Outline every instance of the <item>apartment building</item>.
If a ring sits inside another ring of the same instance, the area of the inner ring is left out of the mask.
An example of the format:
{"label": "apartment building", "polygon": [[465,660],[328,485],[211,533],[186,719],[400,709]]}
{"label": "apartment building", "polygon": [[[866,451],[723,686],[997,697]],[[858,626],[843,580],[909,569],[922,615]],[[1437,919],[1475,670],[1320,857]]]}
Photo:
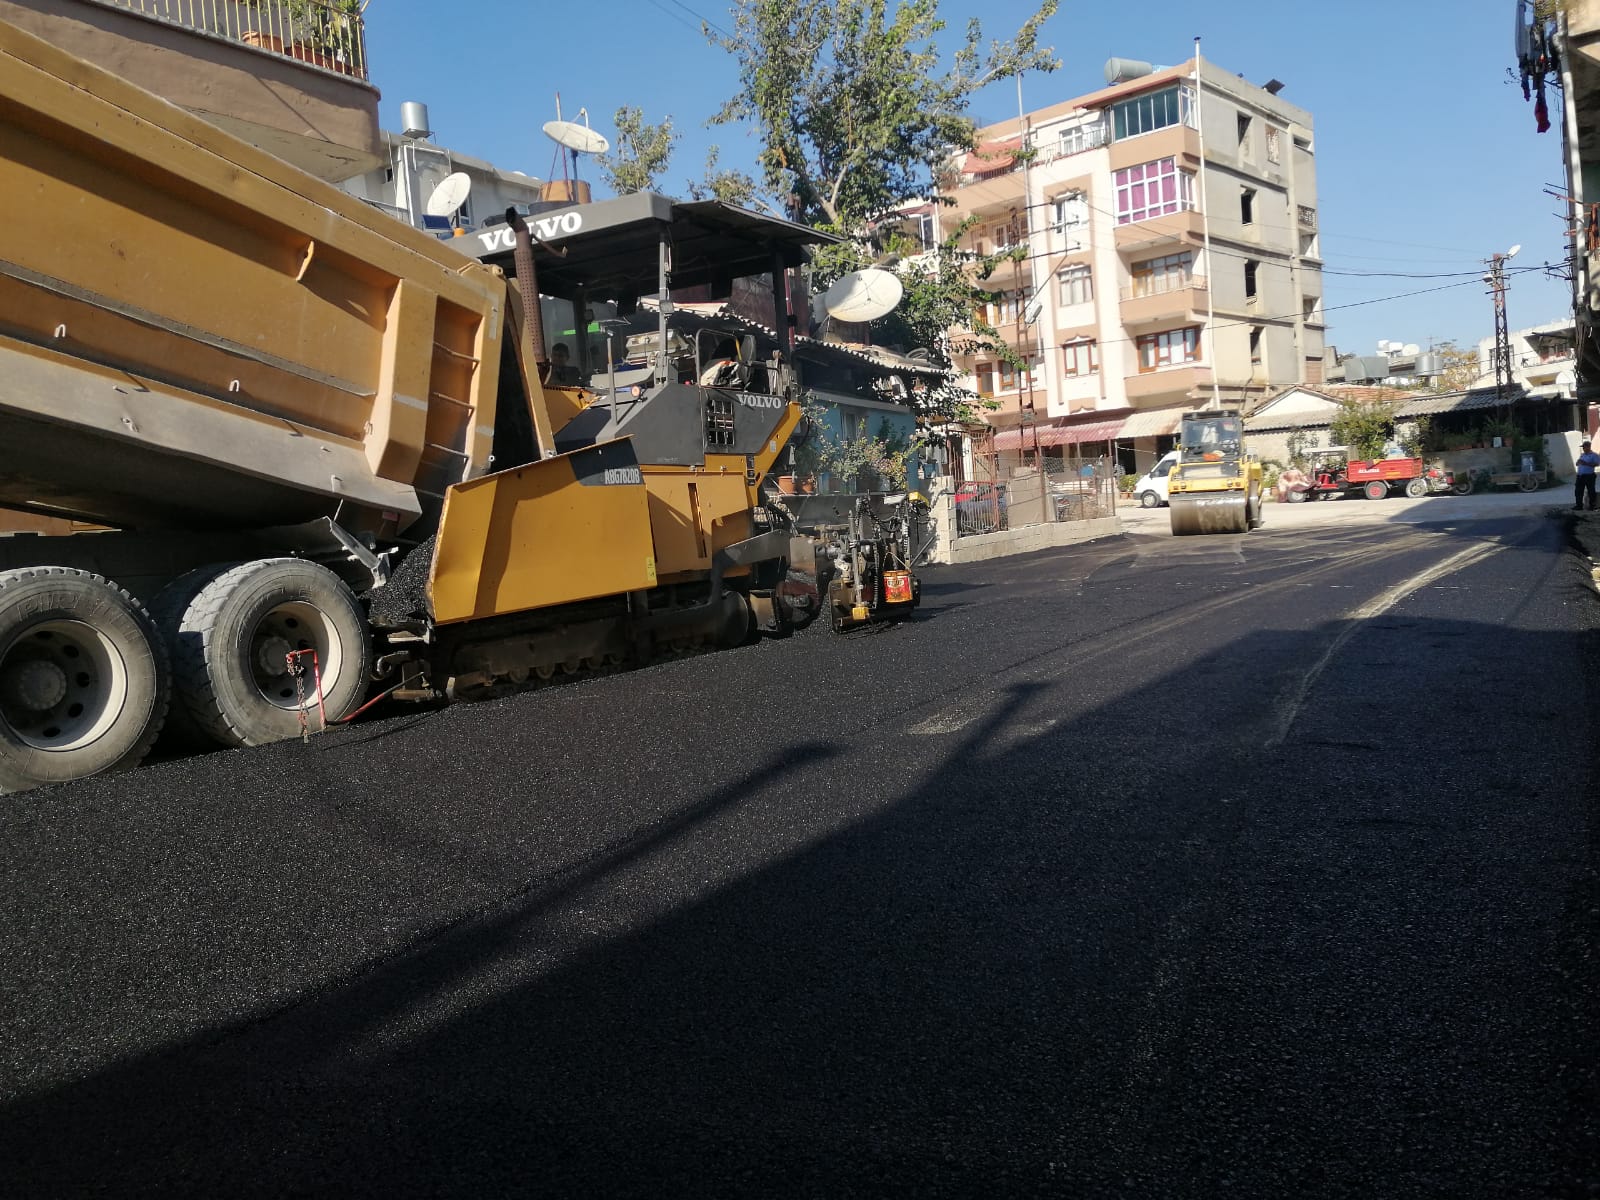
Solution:
{"label": "apartment building", "polygon": [[961,244],[981,256],[1025,245],[1025,258],[1003,264],[980,285],[991,293],[986,319],[1028,366],[1018,371],[993,352],[957,354],[967,385],[999,405],[989,416],[999,450],[1013,454],[1116,454],[1128,470],[1145,467],[1170,445],[1180,412],[1215,398],[1245,406],[1292,383],[1322,381],[1324,334],[1312,117],[1281,98],[1276,80],[1260,88],[1204,60],[1166,69],[1114,59],[1107,64],[1108,87],[979,130],[977,148],[950,166],[940,220],[945,236],[970,220]]}
{"label": "apartment building", "polygon": [[[1522,96],[1529,99],[1529,136],[1546,132],[1553,120],[1559,124],[1566,179],[1570,194],[1570,274],[1573,281],[1576,420],[1591,433],[1600,430],[1600,284],[1600,0],[1570,0],[1560,5],[1534,6],[1510,0],[1516,20],[1515,65],[1521,76]],[[1514,357],[1519,352],[1513,338]]]}
{"label": "apartment building", "polygon": [[[388,162],[372,171],[338,182],[341,189],[417,228],[429,230],[441,236],[459,235],[503,222],[506,209],[515,206],[527,211],[547,202],[553,206],[567,201],[549,199],[550,188],[544,182],[523,172],[505,169],[438,144],[429,128],[426,105],[408,102],[401,108],[407,126],[402,133],[384,132],[381,141]],[[467,187],[442,198],[448,182],[458,185],[464,176]]]}

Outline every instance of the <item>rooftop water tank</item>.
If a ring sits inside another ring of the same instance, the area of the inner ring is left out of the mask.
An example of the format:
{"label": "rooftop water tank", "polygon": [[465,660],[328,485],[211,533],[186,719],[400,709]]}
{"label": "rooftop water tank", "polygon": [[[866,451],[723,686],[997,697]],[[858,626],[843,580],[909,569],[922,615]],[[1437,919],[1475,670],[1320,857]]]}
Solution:
{"label": "rooftop water tank", "polygon": [[427,106],[420,102],[403,102],[401,110],[402,135],[409,138],[431,137],[431,131]]}
{"label": "rooftop water tank", "polygon": [[1154,68],[1150,62],[1112,57],[1108,59],[1105,65],[1105,77],[1107,84],[1112,85],[1125,82],[1151,74]]}

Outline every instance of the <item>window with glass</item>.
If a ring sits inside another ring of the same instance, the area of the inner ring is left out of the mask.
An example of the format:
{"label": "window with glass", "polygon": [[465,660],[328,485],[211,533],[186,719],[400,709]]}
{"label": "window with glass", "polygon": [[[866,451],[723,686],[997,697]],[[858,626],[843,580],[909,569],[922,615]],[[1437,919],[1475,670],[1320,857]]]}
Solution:
{"label": "window with glass", "polygon": [[1193,253],[1187,252],[1153,258],[1133,264],[1130,271],[1131,279],[1130,296],[1137,297],[1162,294],[1190,286],[1192,282]]}
{"label": "window with glass", "polygon": [[986,305],[985,312],[988,323],[992,325],[1008,324],[1017,321],[1021,306],[1021,292],[1001,292],[994,295]]}
{"label": "window with glass", "polygon": [[1192,173],[1179,170],[1176,158],[1167,158],[1118,170],[1114,177],[1116,197],[1116,220],[1119,225],[1133,223],[1194,208]]}
{"label": "window with glass", "polygon": [[1111,107],[1113,138],[1120,140],[1179,124],[1193,124],[1192,90],[1186,86],[1174,86],[1159,91],[1121,101]]}
{"label": "window with glass", "polygon": [[1059,302],[1064,305],[1071,305],[1089,302],[1093,299],[1093,282],[1091,268],[1086,264],[1065,266],[1057,275],[1059,287]]}
{"label": "window with glass", "polygon": [[1091,339],[1079,339],[1063,344],[1063,373],[1067,376],[1079,376],[1093,374],[1098,371],[1097,341]]}
{"label": "window with glass", "polygon": [[1171,366],[1199,361],[1199,327],[1187,327],[1143,336],[1137,339],[1140,372],[1148,372]]}
{"label": "window with glass", "polygon": [[931,250],[937,246],[938,240],[937,223],[935,215],[931,212],[917,215],[914,219],[914,235],[924,251]]}
{"label": "window with glass", "polygon": [[1106,141],[1106,127],[1103,121],[1098,120],[1064,127],[1060,132],[1058,146],[1061,156],[1074,155],[1104,145]]}

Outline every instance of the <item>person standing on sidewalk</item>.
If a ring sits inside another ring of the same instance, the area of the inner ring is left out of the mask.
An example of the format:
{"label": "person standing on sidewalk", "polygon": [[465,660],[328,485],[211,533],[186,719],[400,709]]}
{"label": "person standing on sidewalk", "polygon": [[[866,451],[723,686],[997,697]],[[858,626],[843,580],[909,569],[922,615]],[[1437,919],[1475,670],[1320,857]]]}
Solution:
{"label": "person standing on sidewalk", "polygon": [[1587,494],[1587,509],[1593,512],[1596,506],[1596,468],[1600,466],[1600,455],[1592,451],[1590,441],[1586,440],[1581,443],[1581,452],[1576,461],[1576,474],[1574,486],[1574,509],[1581,511],[1585,506],[1584,499]]}

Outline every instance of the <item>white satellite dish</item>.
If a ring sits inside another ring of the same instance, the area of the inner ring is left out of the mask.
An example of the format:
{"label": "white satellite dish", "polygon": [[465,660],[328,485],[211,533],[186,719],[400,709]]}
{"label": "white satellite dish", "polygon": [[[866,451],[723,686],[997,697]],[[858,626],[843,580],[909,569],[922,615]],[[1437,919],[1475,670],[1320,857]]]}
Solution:
{"label": "white satellite dish", "polygon": [[471,190],[472,183],[470,177],[464,173],[456,172],[449,175],[436,186],[430,194],[425,204],[425,211],[428,216],[439,218],[451,216],[464,204]]}
{"label": "white satellite dish", "polygon": [[824,297],[825,308],[832,318],[846,322],[866,322],[885,315],[899,303],[903,295],[903,286],[895,274],[886,270],[871,267],[843,275],[828,289]]}
{"label": "white satellite dish", "polygon": [[1407,343],[1402,350],[1402,355],[1410,357],[1416,357],[1420,352],[1420,346],[1416,344],[1411,344]]}
{"label": "white satellite dish", "polygon": [[609,148],[609,140],[585,125],[565,120],[546,121],[542,127],[545,134],[562,146],[577,153],[596,154],[605,153]]}

